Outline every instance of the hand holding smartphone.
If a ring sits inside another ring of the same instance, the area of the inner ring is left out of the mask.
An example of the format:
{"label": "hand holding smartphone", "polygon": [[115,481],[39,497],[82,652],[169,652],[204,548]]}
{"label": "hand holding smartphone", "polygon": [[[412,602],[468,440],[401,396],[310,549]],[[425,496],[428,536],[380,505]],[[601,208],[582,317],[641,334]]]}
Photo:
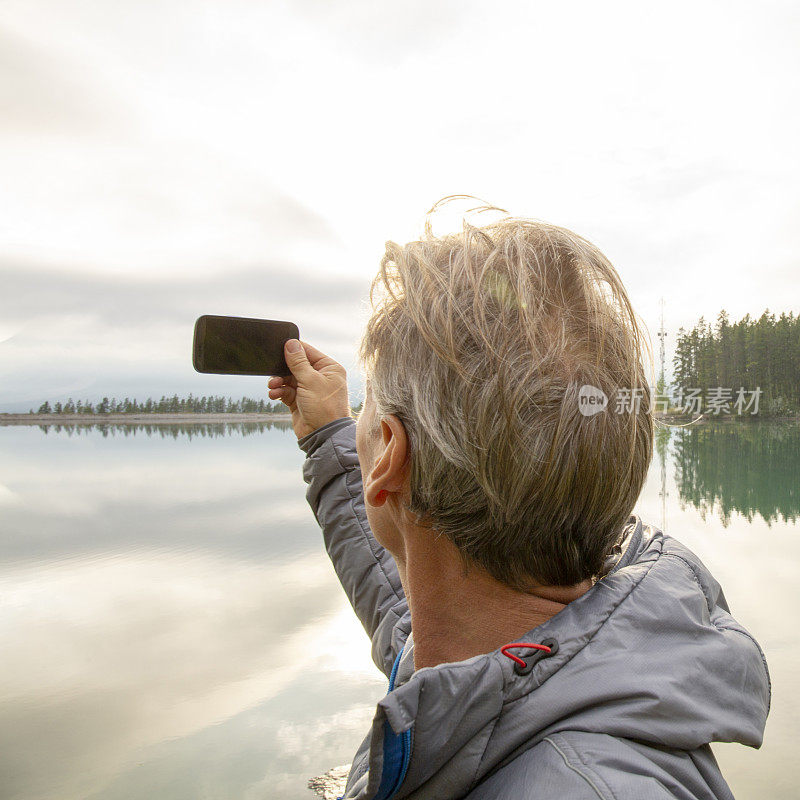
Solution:
{"label": "hand holding smartphone", "polygon": [[205,373],[273,376],[268,383],[270,399],[281,399],[291,412],[294,432],[299,439],[331,421],[344,417],[351,417],[345,367],[306,342],[300,342],[300,349],[292,354],[285,346],[289,339],[299,339],[299,331],[295,323],[271,320],[205,315],[197,320],[194,333],[193,362],[196,370]]}

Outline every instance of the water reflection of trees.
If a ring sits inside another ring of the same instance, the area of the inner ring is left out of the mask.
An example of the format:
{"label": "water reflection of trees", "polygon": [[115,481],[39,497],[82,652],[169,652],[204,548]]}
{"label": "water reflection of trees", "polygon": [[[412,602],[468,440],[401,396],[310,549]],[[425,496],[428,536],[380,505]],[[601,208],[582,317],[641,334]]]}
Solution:
{"label": "water reflection of trees", "polygon": [[[710,423],[680,428],[657,428],[654,453],[661,465],[662,483],[660,497],[664,506],[667,497],[665,480],[666,457],[669,450],[674,462],[676,486],[682,508],[689,504],[697,508],[704,520],[709,512],[718,512],[724,525],[729,526],[732,512],[738,512],[750,522],[758,514],[769,524],[774,520],[797,522],[800,510],[800,425],[788,423],[753,422],[749,423]],[[261,434],[272,429],[291,431],[291,423],[287,420],[273,421],[187,422],[178,423],[114,422],[49,423],[37,426],[46,434],[50,432],[78,436],[98,432],[104,437],[127,438],[141,436],[177,439],[212,438]]]}
{"label": "water reflection of trees", "polygon": [[716,510],[726,527],[730,522],[731,513],[736,511],[751,521],[758,514],[769,524],[775,520],[796,522],[800,508],[800,485],[797,480],[800,469],[800,426],[793,424],[769,423],[734,424],[706,424],[675,430],[673,451],[676,483],[682,507],[689,502],[699,510],[704,520],[707,513]]}
{"label": "water reflection of trees", "polygon": [[259,434],[272,429],[283,430],[292,430],[291,422],[284,421],[263,421],[170,423],[164,424],[129,422],[123,424],[107,422],[42,424],[38,426],[43,433],[65,433],[69,436],[78,435],[87,435],[92,432],[98,432],[104,437],[130,438],[139,435],[176,439],[184,437],[190,439],[198,437],[207,438],[214,438],[237,435],[244,436]]}

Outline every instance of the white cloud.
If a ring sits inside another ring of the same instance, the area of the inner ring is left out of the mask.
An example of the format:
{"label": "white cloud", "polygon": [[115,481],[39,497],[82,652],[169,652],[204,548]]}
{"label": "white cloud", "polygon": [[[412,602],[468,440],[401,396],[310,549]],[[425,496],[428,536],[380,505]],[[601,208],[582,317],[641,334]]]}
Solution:
{"label": "white cloud", "polygon": [[[617,266],[639,312],[655,327],[660,296],[665,296],[670,330],[726,307],[734,318],[788,305],[797,269],[800,156],[800,109],[786,99],[798,95],[800,15],[794,3],[676,3],[657,9],[635,3],[561,5],[402,3],[379,8],[361,1],[347,4],[160,3],[44,2],[6,2],[0,10],[0,34],[13,45],[14,66],[0,88],[16,124],[0,135],[0,260],[70,273],[198,280],[263,265],[266,274],[284,279],[276,263],[311,276],[349,276],[360,286],[375,273],[385,239],[407,240],[419,234],[424,213],[439,196],[459,192],[473,193],[520,215],[538,217],[573,229],[600,244]],[[302,329],[326,309],[326,297],[310,283],[296,320]],[[12,373],[7,397],[26,398],[25,374]],[[93,359],[100,377],[114,370],[110,358]],[[136,372],[147,374],[150,360],[140,353]],[[261,286],[262,309],[270,305],[270,289]]]}

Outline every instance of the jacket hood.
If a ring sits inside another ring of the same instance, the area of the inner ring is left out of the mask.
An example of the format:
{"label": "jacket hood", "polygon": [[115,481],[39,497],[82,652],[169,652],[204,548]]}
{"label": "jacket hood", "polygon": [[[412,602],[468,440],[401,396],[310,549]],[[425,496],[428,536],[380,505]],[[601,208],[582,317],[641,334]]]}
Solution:
{"label": "jacket hood", "polygon": [[[760,747],[770,701],[770,683],[765,657],[755,640],[730,614],[719,584],[695,554],[676,540],[632,515],[601,577],[590,590],[517,641],[537,643],[552,637],[558,644],[557,652],[538,660],[528,674],[516,674],[514,661],[499,650],[460,662],[413,670],[413,640],[410,636],[395,665],[389,692],[379,703],[372,730],[368,771],[356,796],[403,798],[423,789],[422,796],[461,796],[479,781],[552,734],[564,731],[583,731],[633,739],[659,747],[692,750],[716,740]],[[538,651],[512,651],[524,657]]]}

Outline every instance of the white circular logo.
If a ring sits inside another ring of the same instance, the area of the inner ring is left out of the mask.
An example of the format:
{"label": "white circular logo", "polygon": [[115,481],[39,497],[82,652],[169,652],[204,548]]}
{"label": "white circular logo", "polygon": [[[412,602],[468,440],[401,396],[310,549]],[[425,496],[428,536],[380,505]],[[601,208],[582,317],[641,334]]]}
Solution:
{"label": "white circular logo", "polygon": [[578,398],[578,404],[580,413],[587,417],[592,416],[605,409],[608,403],[608,398],[602,390],[589,384],[585,384],[580,387]]}

